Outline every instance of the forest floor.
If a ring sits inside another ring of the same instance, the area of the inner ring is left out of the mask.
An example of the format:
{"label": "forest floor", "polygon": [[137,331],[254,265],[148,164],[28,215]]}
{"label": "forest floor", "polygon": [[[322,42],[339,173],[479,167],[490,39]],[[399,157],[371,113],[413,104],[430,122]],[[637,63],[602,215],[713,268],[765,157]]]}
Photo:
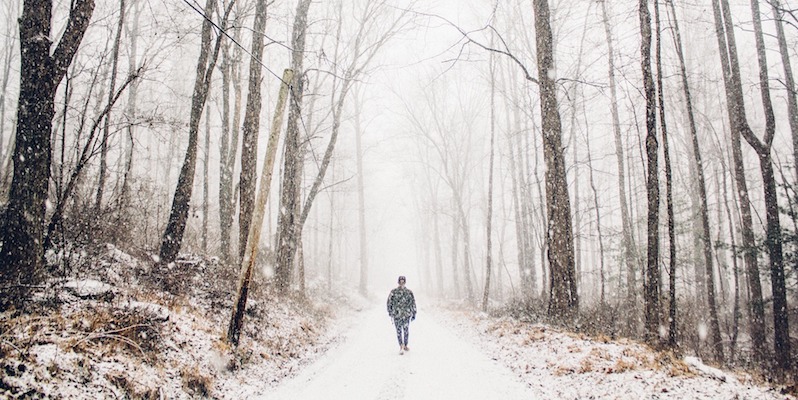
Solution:
{"label": "forest floor", "polygon": [[545,325],[522,323],[509,319],[494,318],[480,313],[456,311],[439,308],[419,309],[417,321],[410,323],[410,351],[400,354],[392,325],[381,304],[362,312],[351,330],[343,333],[343,341],[298,374],[255,398],[279,400],[328,398],[332,399],[393,400],[456,399],[460,400],[503,399],[511,400],[536,399],[795,399],[779,390],[758,383],[750,375],[719,370],[706,365],[696,358],[675,359],[671,354],[658,352],[634,342],[591,338],[559,330]]}
{"label": "forest floor", "polygon": [[411,324],[410,351],[400,356],[393,326],[384,309],[384,298],[368,299],[313,291],[308,299],[279,297],[263,287],[253,286],[240,347],[232,349],[223,339],[231,309],[236,275],[212,260],[182,258],[168,272],[174,283],[169,293],[159,290],[149,261],[141,261],[109,245],[96,255],[77,254],[72,257],[76,279],[63,279],[36,298],[25,313],[7,312],[0,315],[0,399],[25,398],[87,399],[108,398],[156,399],[216,398],[223,399],[459,399],[796,399],[780,388],[769,387],[748,374],[711,368],[695,358],[677,358],[631,341],[587,337],[544,325],[433,306],[419,298],[418,319]]}

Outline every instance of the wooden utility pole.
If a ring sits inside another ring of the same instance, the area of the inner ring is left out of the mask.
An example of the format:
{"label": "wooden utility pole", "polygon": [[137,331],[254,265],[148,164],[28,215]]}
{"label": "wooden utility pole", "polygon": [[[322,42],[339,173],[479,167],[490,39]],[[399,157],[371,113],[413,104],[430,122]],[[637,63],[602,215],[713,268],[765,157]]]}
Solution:
{"label": "wooden utility pole", "polygon": [[261,175],[261,179],[255,203],[246,246],[240,272],[238,289],[236,295],[235,305],[227,332],[227,341],[234,345],[238,345],[240,333],[243,325],[243,316],[246,306],[248,290],[250,284],[258,249],[265,211],[265,206],[268,199],[282,124],[286,100],[289,89],[289,83],[293,79],[293,71],[287,68],[284,72],[273,119],[265,158]]}

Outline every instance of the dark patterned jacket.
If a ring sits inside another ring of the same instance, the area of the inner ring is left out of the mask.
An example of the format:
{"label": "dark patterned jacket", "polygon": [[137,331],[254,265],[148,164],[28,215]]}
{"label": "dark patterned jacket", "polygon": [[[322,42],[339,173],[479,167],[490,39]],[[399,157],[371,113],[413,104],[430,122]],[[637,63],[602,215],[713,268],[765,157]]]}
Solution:
{"label": "dark patterned jacket", "polygon": [[416,305],[413,292],[405,287],[400,286],[391,291],[387,301],[387,309],[388,313],[393,319],[402,320],[406,320],[411,318],[415,318],[416,312]]}

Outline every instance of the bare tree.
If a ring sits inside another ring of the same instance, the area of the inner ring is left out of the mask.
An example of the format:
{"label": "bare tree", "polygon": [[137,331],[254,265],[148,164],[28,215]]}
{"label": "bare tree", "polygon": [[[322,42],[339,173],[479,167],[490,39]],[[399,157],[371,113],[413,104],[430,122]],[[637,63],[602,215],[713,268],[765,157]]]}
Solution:
{"label": "bare tree", "polygon": [[[183,164],[181,168],[168,222],[162,236],[158,264],[164,266],[174,261],[182,244],[183,235],[185,231],[192,194],[198,148],[200,119],[204,108],[223,37],[221,33],[217,37],[216,43],[211,54],[211,32],[213,23],[210,19],[214,12],[216,5],[215,0],[208,0],[205,7],[201,36],[202,38],[193,92],[189,124],[189,141]],[[221,27],[222,32],[226,29],[228,16],[235,1],[231,1],[222,18]]]}
{"label": "bare tree", "polygon": [[794,76],[792,70],[788,46],[783,24],[784,13],[779,0],[768,0],[772,9],[781,59],[784,71],[784,75],[788,110],[788,119],[791,132],[793,147],[793,166],[795,171],[796,181],[798,181],[798,101],[796,91]]}
{"label": "bare tree", "polygon": [[575,271],[571,209],[562,144],[562,131],[555,83],[552,71],[554,71],[554,47],[548,0],[534,0],[535,24],[538,72],[544,156],[546,164],[546,206],[548,215],[547,238],[550,279],[549,315],[555,318],[571,318],[578,312],[579,300]]}
{"label": "bare tree", "polygon": [[[202,181],[202,188],[203,192],[202,201],[202,232],[201,236],[202,244],[201,243],[202,252],[206,254],[208,253],[208,245],[209,199],[209,169],[211,145],[211,108],[207,106],[205,116],[205,132],[204,143],[205,147],[203,160]],[[208,95],[210,98],[210,87]]]}
{"label": "bare tree", "polygon": [[618,169],[617,175],[622,224],[622,251],[626,269],[627,286],[626,297],[627,309],[632,310],[637,290],[635,259],[636,250],[635,249],[629,212],[629,207],[627,201],[624,154],[624,149],[621,134],[617,95],[617,86],[615,74],[615,54],[610,21],[607,14],[607,2],[602,0],[602,19],[608,46],[608,72],[611,100],[610,108],[611,112]]}
{"label": "bare tree", "polygon": [[[295,215],[290,215],[293,202],[289,200],[281,205],[281,218],[278,249],[278,269],[283,268],[290,270],[297,244],[300,239],[303,226],[309,214],[315,199],[319,192],[334,152],[339,133],[345,102],[354,83],[364,74],[374,58],[386,43],[405,27],[408,21],[410,10],[398,10],[398,15],[392,16],[387,13],[392,9],[387,0],[372,0],[366,2],[357,17],[358,24],[353,40],[354,44],[347,60],[336,60],[336,64],[343,66],[340,81],[340,85],[335,93],[334,104],[332,110],[332,124],[330,138],[320,164],[318,172],[305,198],[300,211]],[[283,183],[293,185],[286,176],[289,172],[286,164]],[[289,272],[283,272],[284,276],[290,277]],[[286,287],[290,282],[280,283]],[[288,189],[284,186],[284,196]],[[287,143],[286,152],[290,148]],[[386,15],[390,18],[386,22]],[[341,12],[339,8],[339,19]],[[290,135],[289,131],[286,141]]]}
{"label": "bare tree", "polygon": [[242,131],[241,168],[239,184],[240,197],[239,229],[239,263],[243,258],[247,241],[255,198],[258,136],[262,103],[261,92],[261,79],[263,67],[261,61],[263,54],[267,13],[267,0],[257,0],[253,25],[253,33],[250,54],[249,79],[245,114]]}
{"label": "bare tree", "polygon": [[[110,112],[105,116],[102,135],[100,142],[100,163],[98,175],[98,184],[95,201],[95,210],[100,211],[106,182],[108,158],[108,143],[110,135],[110,119],[111,117]],[[109,101],[113,97],[116,87],[116,81],[118,70],[120,44],[125,21],[126,8],[126,4],[125,0],[119,0],[119,13],[118,22],[111,54],[111,71],[108,92]]]}
{"label": "bare tree", "polygon": [[647,261],[644,290],[646,338],[649,343],[654,343],[658,335],[658,328],[660,315],[659,296],[659,207],[660,199],[658,157],[658,144],[656,134],[656,114],[657,110],[656,87],[653,78],[651,64],[651,20],[647,0],[639,0],[639,11],[640,29],[642,38],[641,47],[641,59],[646,107],[646,137],[645,141],[647,165],[647,173],[646,188],[648,201],[647,206]]}
{"label": "bare tree", "polygon": [[[240,76],[240,61],[241,49],[238,45],[230,49],[230,41],[224,41],[222,45],[222,60],[220,66],[222,77],[222,100],[221,121],[222,125],[219,149],[220,153],[219,190],[219,213],[220,251],[222,260],[227,263],[231,263],[231,234],[235,209],[235,195],[233,191],[234,169],[238,147],[238,140],[242,86]],[[234,38],[237,42],[238,29],[232,33]],[[233,24],[237,25],[238,12],[233,19]],[[233,100],[232,111],[230,102],[231,92],[231,85]]]}
{"label": "bare tree", "polygon": [[[755,357],[760,361],[764,360],[763,347],[758,347],[756,342],[764,343],[764,305],[757,261],[757,253],[752,226],[752,215],[746,180],[742,154],[741,137],[746,135],[755,139],[745,115],[745,110],[734,31],[727,2],[720,0],[713,0],[712,4],[715,27],[722,67],[728,112],[728,117],[730,121],[732,152],[737,190],[741,215],[741,235],[745,251],[744,256],[750,294],[750,304],[752,311],[751,326],[754,343]],[[765,173],[765,165],[770,163],[768,156],[767,162],[763,164],[764,160],[760,159],[760,165],[763,169],[763,178]],[[767,191],[768,184],[766,178],[764,185]],[[769,211],[767,221],[771,221]],[[767,234],[771,234],[769,225]],[[757,332],[761,328],[763,332]]]}
{"label": "bare tree", "polygon": [[[772,157],[772,150],[776,129],[776,122],[770,92],[767,56],[767,50],[765,46],[758,0],[751,0],[751,4],[759,70],[759,84],[765,120],[764,140],[760,140],[751,129],[745,129],[740,132],[759,158],[764,194],[766,217],[766,236],[765,245],[769,255],[771,284],[773,303],[774,333],[774,354],[777,367],[786,372],[792,368],[789,325],[788,318],[789,313],[786,288],[782,239],[777,189]],[[723,2],[724,16],[727,26],[727,30],[731,30],[730,14],[727,2]],[[733,71],[737,68],[736,61],[732,66]],[[737,51],[732,49],[730,55]],[[733,73],[739,76],[739,71]]]}
{"label": "bare tree", "polygon": [[361,119],[362,101],[360,97],[361,93],[356,93],[354,102],[358,110],[354,118],[356,153],[357,183],[358,205],[358,224],[360,251],[360,277],[359,290],[362,295],[366,296],[368,289],[369,266],[367,242],[366,217],[364,180],[363,160],[364,156],[362,143],[363,131]]}
{"label": "bare tree", "polygon": [[[460,279],[465,284],[466,298],[473,300],[473,286],[470,280],[470,241],[466,202],[464,198],[469,191],[466,187],[468,174],[475,161],[471,158],[473,130],[469,128],[475,124],[477,111],[482,106],[475,104],[466,104],[458,95],[456,99],[456,110],[447,101],[446,93],[457,89],[443,75],[421,91],[422,101],[405,102],[405,116],[416,134],[423,140],[418,151],[424,154],[426,168],[441,179],[451,193],[450,214],[452,226],[451,257],[454,295],[459,298],[461,294]],[[461,262],[459,252],[462,248],[463,258]],[[429,178],[429,184],[436,180]]]}
{"label": "bare tree", "polygon": [[278,234],[276,271],[277,287],[284,292],[290,288],[295,255],[301,234],[301,224],[298,219],[299,200],[302,171],[302,144],[300,140],[300,126],[299,121],[302,114],[302,107],[305,70],[303,66],[308,10],[311,2],[307,0],[298,0],[293,28],[291,46],[292,50],[291,67],[295,72],[292,84],[284,149],[284,164],[278,223]]}
{"label": "bare tree", "polygon": [[[666,192],[667,223],[668,237],[668,268],[670,279],[670,290],[671,306],[675,308],[675,278],[677,261],[675,225],[673,198],[673,176],[667,127],[664,97],[663,73],[661,52],[662,44],[662,30],[661,25],[659,1],[654,1],[656,40],[656,48],[655,52],[657,73],[657,100],[659,104],[659,115],[663,152],[663,160],[665,164]],[[660,309],[659,319],[662,319],[661,304]],[[660,297],[664,298],[664,293],[659,292]],[[659,328],[659,320],[656,327]]]}
{"label": "bare tree", "polygon": [[488,187],[487,217],[486,230],[487,241],[486,258],[486,267],[484,291],[482,302],[482,308],[483,312],[487,312],[490,289],[492,266],[492,233],[493,199],[494,175],[493,171],[494,167],[496,126],[495,115],[496,108],[495,99],[496,86],[495,77],[496,72],[494,56],[492,52],[489,61],[490,87],[490,152]]}
{"label": "bare tree", "polygon": [[[85,168],[92,157],[100,151],[97,147],[102,145],[97,143],[96,137],[101,123],[114,106],[125,90],[129,86],[142,74],[143,67],[140,67],[138,70],[130,74],[125,81],[110,98],[107,104],[94,121],[89,131],[84,145],[78,156],[69,178],[64,184],[64,188],[57,193],[53,212],[50,217],[46,232],[44,239],[44,249],[48,250],[52,248],[56,231],[62,223],[68,200],[73,193]],[[78,130],[78,138],[82,132],[85,117],[85,112]]]}
{"label": "bare tree", "polygon": [[14,169],[8,203],[4,215],[1,235],[3,246],[0,252],[0,285],[4,286],[0,300],[0,310],[5,310],[13,303],[18,305],[26,299],[32,285],[38,285],[43,279],[43,256],[45,205],[47,199],[52,155],[50,138],[55,110],[54,100],[56,91],[79,47],[87,28],[94,9],[94,0],[76,0],[70,10],[67,24],[59,42],[51,53],[51,22],[53,10],[52,2],[48,0],[25,0],[19,26],[21,53],[20,84],[15,142],[13,159]]}

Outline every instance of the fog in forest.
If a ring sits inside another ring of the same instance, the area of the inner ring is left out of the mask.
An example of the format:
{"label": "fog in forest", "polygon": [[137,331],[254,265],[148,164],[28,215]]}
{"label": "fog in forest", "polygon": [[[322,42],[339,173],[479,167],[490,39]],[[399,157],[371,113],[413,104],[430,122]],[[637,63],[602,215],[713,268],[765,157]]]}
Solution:
{"label": "fog in forest", "polygon": [[[21,63],[19,18],[24,16],[22,0],[0,5],[0,200],[5,214],[2,278],[11,282],[33,270],[32,286],[51,274],[70,275],[70,255],[110,244],[163,268],[188,253],[216,260],[238,275],[242,265],[241,216],[251,219],[276,114],[282,113],[252,281],[289,291],[358,290],[380,301],[402,274],[419,298],[555,321],[589,331],[681,344],[699,353],[742,363],[767,359],[783,367],[795,353],[796,299],[796,161],[798,157],[798,111],[790,61],[794,64],[798,34],[794,1],[753,1],[761,18],[754,18],[751,0],[691,2],[647,1],[648,46],[644,46],[640,1],[337,0],[333,1],[193,0],[96,2],[79,46],[50,95],[52,126],[34,139],[36,121],[20,119],[20,81],[52,77],[26,75]],[[54,2],[49,54],[57,59],[59,39],[70,39],[70,3],[79,10],[85,0]],[[35,196],[27,194],[15,166],[48,181]],[[181,174],[187,179],[182,206],[178,205]],[[23,130],[28,148],[14,152]],[[283,70],[296,67],[294,78],[283,82]],[[281,85],[291,86],[279,110]],[[242,154],[257,142],[254,161]],[[41,259],[11,267],[12,260]],[[45,36],[24,37],[33,46]],[[8,233],[26,231],[25,240]],[[49,136],[49,150],[39,146]]]}

